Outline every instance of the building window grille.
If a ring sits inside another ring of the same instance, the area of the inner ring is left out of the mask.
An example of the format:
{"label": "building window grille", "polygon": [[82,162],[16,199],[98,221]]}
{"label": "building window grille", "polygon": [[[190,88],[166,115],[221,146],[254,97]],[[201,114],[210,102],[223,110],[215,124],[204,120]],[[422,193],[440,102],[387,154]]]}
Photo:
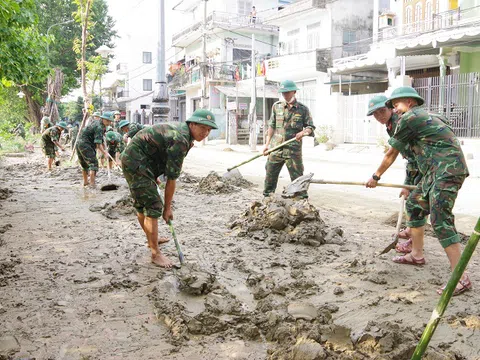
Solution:
{"label": "building window grille", "polygon": [[143,79],[143,91],[152,91],[152,79]]}
{"label": "building window grille", "polygon": [[143,52],[143,63],[147,64],[151,64],[152,62],[152,53],[150,52]]}

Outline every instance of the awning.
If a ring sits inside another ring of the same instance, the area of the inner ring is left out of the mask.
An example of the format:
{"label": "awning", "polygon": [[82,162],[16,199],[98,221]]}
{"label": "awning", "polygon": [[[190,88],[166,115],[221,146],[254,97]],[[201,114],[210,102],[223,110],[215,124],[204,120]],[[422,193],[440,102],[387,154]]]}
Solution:
{"label": "awning", "polygon": [[[230,86],[215,86],[216,90],[217,89],[228,97],[251,97],[251,86],[246,86],[249,84],[241,84],[236,87]],[[265,85],[265,98],[270,98],[279,99],[279,95],[277,86],[272,85]],[[257,97],[264,97],[263,90],[263,86],[261,86],[256,89],[257,93]]]}

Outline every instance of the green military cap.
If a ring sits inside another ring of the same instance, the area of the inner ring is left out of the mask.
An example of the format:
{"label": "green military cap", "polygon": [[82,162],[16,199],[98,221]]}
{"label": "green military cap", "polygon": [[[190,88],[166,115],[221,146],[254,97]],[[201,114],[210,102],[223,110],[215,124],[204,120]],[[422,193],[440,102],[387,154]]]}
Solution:
{"label": "green military cap", "polygon": [[100,117],[101,113],[97,111],[93,113],[93,116],[97,116]]}
{"label": "green military cap", "polygon": [[58,126],[64,129],[68,128],[67,127],[67,126],[66,122],[60,121],[62,122],[57,123],[56,126]]}
{"label": "green military cap", "polygon": [[114,118],[112,112],[106,112],[101,115],[99,115],[100,118],[106,120],[113,122],[114,120]]}
{"label": "green military cap", "polygon": [[210,127],[214,129],[218,129],[218,128],[215,122],[215,117],[213,113],[207,110],[203,109],[199,109],[194,112],[190,118],[185,121],[188,123],[197,123],[205,125]]}
{"label": "green military cap", "polygon": [[413,98],[417,100],[419,106],[424,104],[424,100],[417,92],[414,88],[410,87],[400,87],[396,89],[395,89],[390,96],[386,102],[385,105],[390,108],[394,108],[393,107],[392,101],[396,99],[405,98]]}
{"label": "green military cap", "polygon": [[114,115],[120,115],[122,114],[118,111],[116,111],[115,110]]}
{"label": "green military cap", "polygon": [[368,108],[367,116],[371,116],[375,111],[381,108],[386,107],[385,103],[388,99],[387,97],[383,95],[379,95],[374,97],[369,101]]}
{"label": "green military cap", "polygon": [[281,83],[279,91],[281,93],[299,90],[296,85],[294,81],[290,80],[286,80],[282,82]]}
{"label": "green military cap", "polygon": [[109,142],[117,140],[117,136],[116,138],[117,133],[113,131],[108,131],[106,134],[106,138],[107,142]]}
{"label": "green military cap", "polygon": [[129,121],[127,120],[123,120],[119,122],[118,127],[119,128],[121,128],[125,126],[129,125]]}

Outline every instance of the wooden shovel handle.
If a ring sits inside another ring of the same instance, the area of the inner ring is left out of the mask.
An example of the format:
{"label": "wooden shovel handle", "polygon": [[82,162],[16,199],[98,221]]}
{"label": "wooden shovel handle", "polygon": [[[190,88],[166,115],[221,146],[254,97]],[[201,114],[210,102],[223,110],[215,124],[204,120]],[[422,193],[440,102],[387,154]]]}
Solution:
{"label": "wooden shovel handle", "polygon": [[[309,182],[316,184],[328,184],[349,185],[353,185],[366,186],[366,182],[361,182],[339,181],[322,180],[318,179],[313,179]],[[412,185],[393,184],[383,183],[378,183],[377,186],[384,187],[398,188],[402,188],[410,190],[413,190],[417,188],[416,186]]]}

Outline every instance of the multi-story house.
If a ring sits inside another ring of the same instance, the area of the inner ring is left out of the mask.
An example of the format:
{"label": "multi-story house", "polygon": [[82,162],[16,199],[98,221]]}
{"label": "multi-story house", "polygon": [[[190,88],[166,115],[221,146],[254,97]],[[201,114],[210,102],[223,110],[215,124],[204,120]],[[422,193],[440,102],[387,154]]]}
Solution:
{"label": "multi-story house", "polygon": [[[287,3],[289,1],[267,0],[254,2],[250,0],[211,0],[197,2],[184,11],[185,28],[172,35],[172,45],[178,49],[177,58],[170,64],[169,85],[170,93],[175,100],[171,102],[173,119],[184,120],[201,106],[210,110],[215,114],[219,130],[211,132],[210,138],[226,138],[228,130],[227,121],[229,113],[228,104],[232,99],[236,83],[250,78],[252,73],[252,34],[254,37],[255,67],[259,67],[258,75],[262,74],[261,66],[263,59],[276,54],[278,42],[278,27],[273,24],[266,24],[265,19]],[[203,71],[206,79],[205,91],[202,100],[202,82],[201,71]],[[202,37],[205,31],[206,38],[206,52],[204,60]],[[237,112],[248,112],[242,104],[239,110],[239,102],[237,98]],[[251,95],[241,90],[241,97]],[[206,25],[204,29],[204,11],[206,15]],[[241,99],[240,104],[245,103]]]}
{"label": "multi-story house", "polygon": [[[374,33],[369,53],[335,60],[329,72],[343,78],[344,85],[350,78],[367,80],[363,93],[388,92],[398,86],[413,86],[425,98],[427,108],[431,111],[446,114],[458,136],[471,139],[480,137],[480,94],[478,90],[480,83],[480,9],[474,1],[432,0],[410,0],[382,2],[374,0]],[[341,100],[348,103],[346,107],[356,109],[343,118],[345,141],[374,143],[381,130],[364,116],[371,95],[364,95]],[[381,83],[385,87],[378,91]]]}
{"label": "multi-story house", "polygon": [[367,39],[372,36],[372,25],[373,5],[370,0],[338,0],[334,1],[318,0],[302,0],[291,4],[267,19],[267,23],[280,26],[278,55],[268,60],[266,73],[269,80],[280,81],[288,79],[296,82],[300,90],[297,94],[298,99],[309,107],[316,124],[322,124],[321,117],[323,102],[317,100],[330,94],[330,83],[336,79],[330,79],[327,72],[332,60],[364,53],[369,50]]}

